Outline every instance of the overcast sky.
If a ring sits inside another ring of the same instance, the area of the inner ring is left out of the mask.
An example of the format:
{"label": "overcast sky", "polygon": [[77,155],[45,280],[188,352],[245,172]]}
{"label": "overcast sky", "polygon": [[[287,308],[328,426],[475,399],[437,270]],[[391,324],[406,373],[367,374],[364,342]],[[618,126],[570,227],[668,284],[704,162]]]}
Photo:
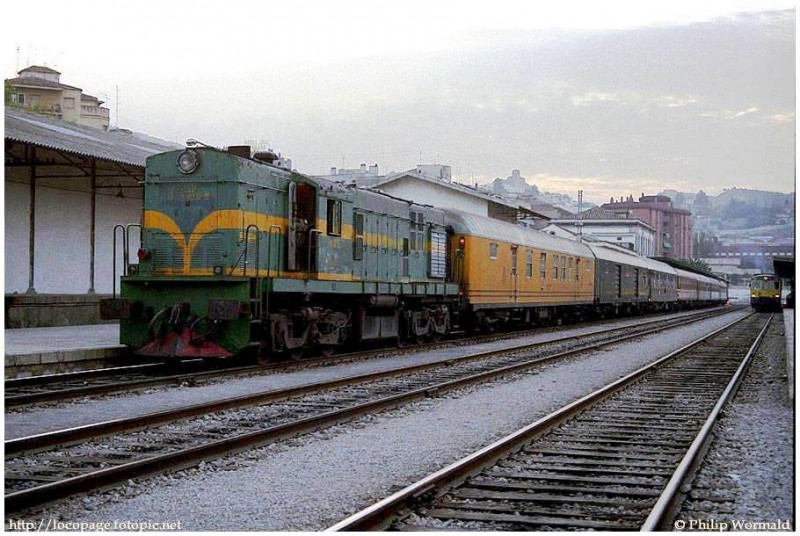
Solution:
{"label": "overcast sky", "polygon": [[289,157],[301,173],[325,173],[331,168],[378,164],[382,172],[409,169],[421,162],[449,164],[459,182],[485,183],[516,170],[541,189],[573,195],[581,188],[587,201],[604,202],[611,196],[651,194],[667,188],[716,194],[731,186],[787,192],[794,191],[795,125],[795,4],[783,0],[616,2],[561,1],[535,2],[336,1],[126,2],[126,6],[89,0],[76,9],[46,0],[31,15],[4,18],[3,39],[4,78],[31,64],[46,65],[62,72],[61,81],[104,99],[112,114],[112,124],[180,143],[191,137],[219,147],[250,142],[269,146]]}

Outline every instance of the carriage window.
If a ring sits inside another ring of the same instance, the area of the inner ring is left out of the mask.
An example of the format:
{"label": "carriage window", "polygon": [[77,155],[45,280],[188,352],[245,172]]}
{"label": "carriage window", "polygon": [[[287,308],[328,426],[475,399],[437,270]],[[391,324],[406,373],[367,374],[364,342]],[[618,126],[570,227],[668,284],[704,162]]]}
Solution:
{"label": "carriage window", "polygon": [[553,278],[554,280],[558,280],[559,276],[558,271],[558,262],[559,256],[557,255],[553,255]]}
{"label": "carriage window", "polygon": [[546,278],[547,264],[546,266],[547,260],[547,254],[545,253],[541,253],[540,256],[540,269],[539,271],[540,279],[544,280]]}
{"label": "carriage window", "polygon": [[517,268],[518,250],[517,246],[512,246],[511,249],[512,260],[511,273],[512,277],[517,275]]}
{"label": "carriage window", "polygon": [[570,281],[572,281],[573,277],[573,258],[569,258],[568,261],[568,278],[566,278]]}
{"label": "carriage window", "polygon": [[329,199],[327,201],[327,235],[341,236],[342,224],[342,205],[341,201]]}
{"label": "carriage window", "polygon": [[530,279],[533,273],[533,254],[531,250],[527,250],[526,255],[526,277]]}
{"label": "carriage window", "polygon": [[561,278],[562,280],[566,280],[566,258],[565,256],[561,256]]}
{"label": "carriage window", "polygon": [[498,255],[498,244],[496,243],[490,243],[489,246],[489,255],[491,259],[497,259]]}
{"label": "carriage window", "polygon": [[575,260],[575,277],[576,281],[580,281],[580,263],[581,259],[579,258]]}

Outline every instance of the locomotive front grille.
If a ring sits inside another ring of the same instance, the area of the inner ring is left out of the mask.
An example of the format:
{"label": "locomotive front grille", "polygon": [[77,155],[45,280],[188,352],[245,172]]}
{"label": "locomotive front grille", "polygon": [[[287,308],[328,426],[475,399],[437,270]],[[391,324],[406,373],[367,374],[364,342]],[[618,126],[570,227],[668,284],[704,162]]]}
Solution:
{"label": "locomotive front grille", "polygon": [[173,271],[182,269],[184,264],[183,249],[173,236],[167,233],[155,233],[154,237],[153,260],[154,270],[159,271],[168,270]]}
{"label": "locomotive front grille", "polygon": [[219,233],[209,233],[198,235],[194,234],[190,236],[190,243],[194,246],[192,251],[191,264],[193,269],[198,269],[209,268],[222,263],[222,241]]}

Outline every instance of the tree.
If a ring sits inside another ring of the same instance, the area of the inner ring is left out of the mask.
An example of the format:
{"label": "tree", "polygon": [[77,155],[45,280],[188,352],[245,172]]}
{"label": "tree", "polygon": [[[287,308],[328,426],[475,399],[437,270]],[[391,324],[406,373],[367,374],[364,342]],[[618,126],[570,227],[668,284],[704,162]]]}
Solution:
{"label": "tree", "polygon": [[708,273],[712,273],[712,269],[706,262],[701,259],[680,259],[680,262],[688,268],[697,270]]}
{"label": "tree", "polygon": [[704,231],[702,231],[693,235],[693,250],[698,257],[709,257],[714,251],[716,240],[716,236],[710,234]]}
{"label": "tree", "polygon": [[11,98],[14,90],[9,80],[5,80],[4,85],[4,102],[5,106],[14,106],[15,103],[12,103]]}

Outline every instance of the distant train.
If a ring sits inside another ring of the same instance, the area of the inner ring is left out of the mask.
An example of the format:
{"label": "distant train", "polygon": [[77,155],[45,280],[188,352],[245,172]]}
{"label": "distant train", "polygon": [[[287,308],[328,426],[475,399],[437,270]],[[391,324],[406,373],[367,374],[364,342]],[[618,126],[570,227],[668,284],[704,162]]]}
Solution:
{"label": "distant train", "polygon": [[757,274],[752,277],[750,283],[750,303],[752,308],[760,312],[781,311],[782,279],[774,274]]}
{"label": "distant train", "polygon": [[311,178],[282,167],[273,153],[256,153],[251,159],[249,147],[235,147],[225,151],[203,147],[154,155],[147,159],[144,189],[144,212],[138,263],[126,263],[119,297],[101,302],[101,315],[120,319],[121,342],[143,355],[174,359],[230,356],[252,347],[264,358],[287,353],[295,357],[312,347],[327,352],[345,344],[384,339],[425,339],[443,336],[455,329],[490,330],[508,323],[538,324],[569,318],[589,318],[719,304],[727,302],[726,281],[645,258],[611,244],[579,242],[489,218],[419,204],[374,191]]}

